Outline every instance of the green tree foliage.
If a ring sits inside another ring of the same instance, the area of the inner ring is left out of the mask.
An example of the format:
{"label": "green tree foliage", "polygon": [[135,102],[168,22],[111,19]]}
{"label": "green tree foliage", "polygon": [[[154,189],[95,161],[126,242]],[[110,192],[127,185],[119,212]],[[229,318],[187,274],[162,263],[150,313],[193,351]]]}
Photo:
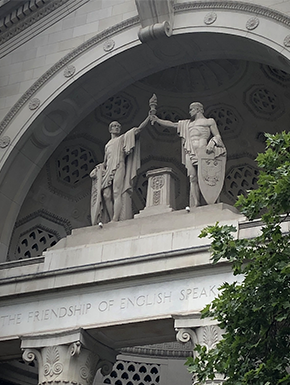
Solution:
{"label": "green tree foliage", "polygon": [[211,241],[211,253],[213,263],[217,263],[223,258],[232,263],[233,274],[237,276],[243,274],[244,279],[232,284],[225,283],[220,289],[219,296],[202,311],[202,318],[209,317],[216,319],[220,328],[224,331],[222,339],[215,348],[207,351],[204,346],[196,346],[196,357],[187,359],[188,371],[195,373],[197,381],[201,383],[214,377],[215,372],[223,374],[227,385],[265,385],[290,384],[290,375],[287,370],[290,365],[290,249],[288,227],[288,215],[290,211],[290,133],[284,133],[273,135],[267,134],[266,149],[264,153],[258,155],[257,160],[260,170],[257,189],[249,192],[247,196],[240,196],[236,205],[249,220],[253,220],[261,216],[263,225],[258,236],[250,239],[235,239],[234,234],[237,230],[232,226],[209,226],[202,231],[200,237],[209,237]]}

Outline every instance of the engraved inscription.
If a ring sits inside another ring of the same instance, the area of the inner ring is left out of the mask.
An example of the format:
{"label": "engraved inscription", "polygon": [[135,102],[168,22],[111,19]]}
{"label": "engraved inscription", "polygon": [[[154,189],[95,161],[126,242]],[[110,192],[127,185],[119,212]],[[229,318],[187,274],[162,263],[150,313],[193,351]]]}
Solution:
{"label": "engraved inscription", "polygon": [[120,309],[127,309],[133,307],[137,307],[150,306],[159,305],[167,302],[171,302],[172,292],[167,292],[169,293],[154,293],[150,295],[151,294],[143,294],[138,296],[130,297],[125,297],[121,298],[120,307]]}
{"label": "engraved inscription", "polygon": [[190,279],[166,281],[144,285],[139,285],[104,291],[100,290],[85,292],[84,290],[77,294],[34,301],[7,305],[0,307],[0,337],[15,336],[31,333],[44,332],[66,328],[73,328],[97,325],[101,325],[118,323],[141,319],[145,317],[150,318],[162,317],[169,314],[182,314],[186,312],[198,312],[218,295],[218,287],[224,282],[232,282],[234,278],[230,272],[209,276],[200,276]]}
{"label": "engraved inscription", "polygon": [[217,289],[215,285],[211,286],[207,287],[209,288],[204,287],[200,288],[201,287],[195,287],[184,289],[181,290],[179,300],[182,301],[192,299],[196,299],[204,297],[206,298],[210,297],[212,298],[218,295],[217,290]]}
{"label": "engraved inscription", "polygon": [[49,308],[44,310],[38,311],[39,310],[29,312],[27,321],[29,322],[33,321],[33,322],[37,321],[49,320],[58,318],[60,319],[65,317],[69,317],[88,314],[87,313],[91,308],[91,303],[85,303],[87,304],[76,305],[72,305],[67,307],[63,306],[58,308]]}

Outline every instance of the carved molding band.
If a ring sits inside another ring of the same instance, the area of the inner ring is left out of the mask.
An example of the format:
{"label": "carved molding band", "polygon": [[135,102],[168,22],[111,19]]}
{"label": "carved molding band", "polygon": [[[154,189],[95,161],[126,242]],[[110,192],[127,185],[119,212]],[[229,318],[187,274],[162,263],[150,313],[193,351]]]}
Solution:
{"label": "carved molding band", "polygon": [[138,23],[139,19],[138,15],[133,17],[115,25],[115,26],[107,29],[103,31],[87,41],[65,56],[61,59],[41,76],[22,96],[15,104],[6,115],[0,124],[0,135],[5,129],[17,113],[32,96],[49,80],[60,70],[66,66],[74,59],[85,52],[91,48],[95,45],[103,41],[114,34],[122,31]]}
{"label": "carved molding band", "polygon": [[0,31],[0,45],[5,43],[12,38],[13,38],[25,30],[36,22],[47,16],[58,8],[67,3],[70,0],[56,0],[52,1],[44,0],[36,1],[38,0],[30,0],[25,4],[5,17],[3,20],[0,20],[0,24],[4,23]]}
{"label": "carved molding band", "polygon": [[263,6],[246,3],[238,1],[231,1],[233,2],[219,0],[215,1],[201,1],[182,3],[173,5],[175,13],[191,10],[200,9],[220,9],[242,11],[246,12],[251,13],[273,19],[290,27],[290,18],[282,13]]}
{"label": "carved molding band", "polygon": [[[114,34],[122,31],[125,29],[137,24],[140,21],[139,16],[135,16],[103,31],[79,46],[60,60],[40,77],[23,95],[10,110],[0,124],[0,134],[2,133],[16,114],[23,106],[36,92],[45,83],[61,69],[63,68],[72,60],[85,52],[95,45],[107,39]],[[199,9],[221,9],[242,11],[266,17],[272,19],[288,26],[290,26],[290,18],[281,13],[262,6],[253,5],[236,1],[235,2],[221,1],[200,1],[196,2],[193,2],[177,4],[173,4],[173,8],[176,13]]]}

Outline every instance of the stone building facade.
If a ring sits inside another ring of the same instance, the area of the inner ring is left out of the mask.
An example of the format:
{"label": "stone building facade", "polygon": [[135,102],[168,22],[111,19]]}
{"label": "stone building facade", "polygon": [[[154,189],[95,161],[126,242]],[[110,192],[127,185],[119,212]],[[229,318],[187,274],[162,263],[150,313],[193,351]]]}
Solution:
{"label": "stone building facade", "polygon": [[[192,344],[198,340],[209,346],[218,340],[219,332],[211,322],[204,324],[199,318],[199,310],[216,295],[216,287],[225,279],[231,279],[229,267],[221,264],[214,269],[209,262],[208,243],[199,239],[198,234],[205,225],[216,221],[235,224],[239,229],[239,236],[248,237],[258,231],[259,223],[250,223],[232,208],[238,195],[256,187],[258,171],[254,158],[264,147],[264,133],[288,130],[290,99],[290,2],[279,0],[231,1],[133,0],[0,0],[0,348],[0,383],[27,384],[55,381],[124,385],[192,383],[183,366],[184,358],[192,353]],[[189,187],[185,168],[181,162],[180,139],[175,131],[150,124],[141,134],[141,162],[132,196],[133,220],[109,224],[103,228],[90,226],[91,169],[103,160],[104,147],[109,138],[108,123],[118,119],[125,131],[139,124],[149,113],[148,101],[154,92],[158,96],[157,114],[160,118],[175,121],[188,118],[188,105],[194,101],[202,102],[207,116],[215,119],[227,150],[226,176],[219,205],[200,207],[187,213]],[[148,186],[147,171],[169,167],[173,172],[175,211],[137,217],[145,207]],[[74,373],[71,367],[78,367],[78,374]]]}

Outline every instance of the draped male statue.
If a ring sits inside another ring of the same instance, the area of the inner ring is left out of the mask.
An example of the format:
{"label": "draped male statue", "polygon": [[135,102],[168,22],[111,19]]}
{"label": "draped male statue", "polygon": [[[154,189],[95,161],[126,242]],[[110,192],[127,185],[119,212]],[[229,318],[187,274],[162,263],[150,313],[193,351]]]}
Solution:
{"label": "draped male statue", "polygon": [[104,162],[96,166],[90,174],[92,181],[91,208],[91,217],[92,225],[103,223],[128,219],[132,218],[132,204],[131,200],[132,190],[132,183],[135,176],[140,165],[140,151],[139,134],[149,121],[149,115],[139,126],[131,129],[125,133],[121,135],[121,124],[116,121],[111,122],[109,126],[109,130],[111,137],[105,148]]}
{"label": "draped male statue", "polygon": [[225,173],[226,150],[214,119],[205,117],[203,105],[198,102],[192,102],[189,107],[190,119],[173,122],[161,119],[154,115],[150,117],[152,123],[156,122],[164,127],[177,129],[177,132],[182,139],[182,162],[186,167],[190,182],[190,197],[189,201],[190,207],[195,207],[201,204],[201,192],[207,204],[211,204],[215,203],[219,196],[223,185]]}

